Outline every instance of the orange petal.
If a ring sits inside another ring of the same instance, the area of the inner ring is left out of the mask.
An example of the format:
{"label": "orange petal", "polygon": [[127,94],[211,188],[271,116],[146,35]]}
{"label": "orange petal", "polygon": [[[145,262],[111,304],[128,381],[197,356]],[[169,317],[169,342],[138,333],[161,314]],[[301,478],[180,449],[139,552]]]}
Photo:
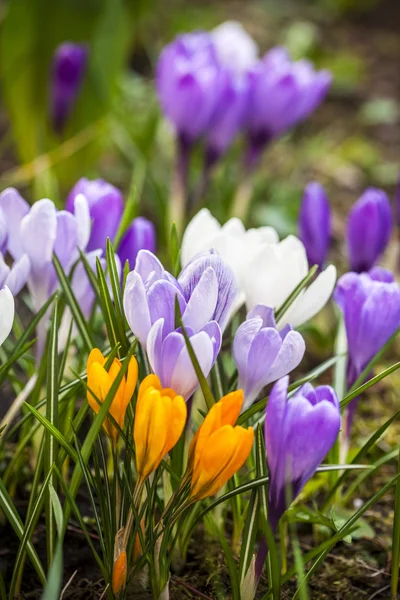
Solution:
{"label": "orange petal", "polygon": [[[164,450],[164,455],[174,447],[180,438],[186,423],[187,415],[187,409],[186,404],[182,396],[175,396],[171,404],[172,411],[170,420],[168,424],[168,433],[166,443]],[[163,390],[164,395],[165,390]]]}
{"label": "orange petal", "polygon": [[122,551],[114,563],[113,567],[112,582],[112,590],[114,595],[118,595],[123,588],[125,587],[127,578],[127,555],[125,551]]}
{"label": "orange petal", "polygon": [[86,369],[88,374],[91,367],[94,363],[99,363],[103,367],[106,361],[106,358],[104,358],[101,352],[98,348],[93,348],[88,357]]}
{"label": "orange petal", "polygon": [[167,435],[168,418],[171,416],[171,400],[169,399],[169,404],[162,400],[160,392],[154,389],[150,388],[139,397],[136,407],[134,423],[134,438],[136,457],[136,462],[138,474],[143,478],[147,477],[157,467],[163,456],[162,452],[165,446]]}
{"label": "orange petal", "polygon": [[111,386],[112,382],[108,374],[100,363],[94,362],[87,374],[88,394],[88,401],[92,409],[97,413],[99,412],[100,408],[98,402],[89,390],[93,392],[99,401],[103,402]]}
{"label": "orange petal", "polygon": [[240,413],[244,400],[244,396],[243,391],[239,389],[228,394],[222,398],[217,404],[221,403],[222,407],[222,411],[221,424],[224,425],[229,424],[233,426],[235,425]]}
{"label": "orange petal", "polygon": [[126,407],[131,400],[134,393],[138,377],[138,364],[136,359],[133,355],[130,359],[128,368],[127,372],[125,388],[124,393],[124,403]]}
{"label": "orange petal", "polygon": [[196,435],[196,442],[194,458],[194,467],[195,469],[204,447],[208,442],[209,438],[213,433],[219,429],[221,425],[222,405],[218,401],[210,410],[206,416]]}

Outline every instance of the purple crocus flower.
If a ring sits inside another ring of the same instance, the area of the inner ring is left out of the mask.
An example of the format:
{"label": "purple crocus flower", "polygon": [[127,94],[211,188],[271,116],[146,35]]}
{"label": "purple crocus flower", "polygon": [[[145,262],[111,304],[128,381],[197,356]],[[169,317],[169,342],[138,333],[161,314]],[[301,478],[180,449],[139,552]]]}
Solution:
{"label": "purple crocus flower", "polygon": [[0,290],[6,285],[15,297],[21,290],[27,282],[30,272],[30,262],[28,256],[25,254],[10,267],[5,262],[2,253],[0,253]]}
{"label": "purple crocus flower", "polygon": [[107,237],[113,240],[117,232],[123,212],[123,198],[121,192],[115,187],[109,183],[101,179],[89,180],[86,178],[81,178],[75,185],[69,193],[66,204],[66,209],[72,213],[74,210],[74,200],[78,194],[83,194],[86,198],[88,202],[92,224],[92,229],[89,241],[87,247],[88,252],[100,248],[105,250]]}
{"label": "purple crocus flower", "polygon": [[279,332],[276,326],[273,309],[263,305],[258,305],[248,313],[246,321],[239,326],[234,339],[233,352],[239,375],[238,387],[243,389],[245,398],[243,410],[250,406],[264,387],[292,371],[302,360],[305,350],[305,344],[302,336],[287,325]]}
{"label": "purple crocus flower", "polygon": [[66,42],[57,47],[53,57],[50,87],[51,118],[53,128],[56,133],[62,133],[66,123],[72,111],[82,86],[87,66],[88,49],[86,45]]}
{"label": "purple crocus flower", "polygon": [[306,187],[304,193],[299,216],[299,236],[305,247],[310,267],[316,264],[322,269],[328,253],[331,235],[331,218],[329,202],[324,189],[322,185],[317,182],[311,182]]}
{"label": "purple crocus flower", "polygon": [[135,269],[128,275],[124,295],[124,310],[129,326],[146,350],[153,370],[160,378],[163,386],[172,388],[187,400],[198,386],[198,381],[191,363],[182,332],[176,328],[175,317],[175,305],[178,300],[184,326],[189,336],[203,373],[207,376],[220,350],[222,331],[230,316],[230,311],[236,296],[237,291],[233,273],[218,255],[208,254],[201,256],[188,264],[177,279],[168,273],[156,257],[148,250],[140,250],[136,262]]}
{"label": "purple crocus flower", "polygon": [[118,254],[121,261],[122,269],[125,265],[126,261],[128,261],[130,268],[133,269],[137,258],[138,252],[143,249],[149,250],[150,252],[154,253],[156,249],[156,234],[154,224],[144,217],[138,217],[133,220],[131,225],[126,232],[122,239],[118,249]]}
{"label": "purple crocus flower", "polygon": [[[359,274],[351,272],[344,275],[339,279],[334,295],[334,299],[343,313],[347,337],[348,353],[347,376],[348,389],[353,385],[371,360],[384,345],[400,326],[400,288],[395,281],[390,271],[377,267],[366,273]],[[349,404],[346,422],[345,435],[349,436],[355,409],[357,405],[357,398]]]}
{"label": "purple crocus flower", "polygon": [[314,388],[309,382],[303,386],[288,400],[287,395],[288,391],[289,377],[285,376],[275,384],[270,394],[266,411],[265,436],[268,468],[270,477],[268,518],[272,529],[276,528],[280,518],[288,507],[287,498],[294,500],[311,477],[332,447],[339,433],[341,421],[339,401],[335,392],[330,386],[321,386]]}
{"label": "purple crocus flower", "polygon": [[347,225],[347,239],[350,269],[357,272],[369,271],[374,265],[380,256],[384,251],[390,239],[392,230],[392,212],[389,199],[383,190],[371,187],[366,190],[354,205],[349,214]]}
{"label": "purple crocus flower", "polygon": [[[74,263],[79,257],[79,250],[85,250],[90,232],[89,210],[86,199],[82,194],[75,197],[75,215],[65,211],[57,211],[53,202],[47,199],[40,200],[31,207],[14,189],[10,188],[0,194],[0,211],[3,215],[8,226],[7,239],[7,250],[15,262],[10,271],[4,263],[0,268],[3,277],[8,285],[17,293],[26,282],[31,295],[34,312],[38,312],[49,297],[57,289],[58,281],[52,261],[55,252],[66,274],[69,274]],[[38,356],[43,351],[46,332],[46,321],[44,317],[38,325]],[[88,289],[90,284],[86,277]]]}
{"label": "purple crocus flower", "polygon": [[314,111],[324,98],[331,83],[331,74],[325,70],[317,72],[309,61],[303,60],[292,62],[286,50],[280,47],[276,47],[268,52],[252,71],[248,125],[250,148],[249,160],[256,161],[260,153],[271,140],[286,132],[289,128],[304,119]]}
{"label": "purple crocus flower", "polygon": [[159,58],[157,69],[157,92],[162,109],[167,118],[173,123],[181,140],[189,146],[207,131],[218,101],[221,87],[220,67],[217,61],[215,49],[211,36],[206,32],[198,31],[179,36],[172,42],[164,48]]}
{"label": "purple crocus flower", "polygon": [[250,90],[248,73],[243,74],[231,72],[224,68],[221,72],[222,89],[220,93],[218,102],[209,126],[206,139],[207,143],[206,150],[206,167],[210,167],[221,157],[231,144],[236,136],[243,127],[247,116],[249,101],[249,94]]}

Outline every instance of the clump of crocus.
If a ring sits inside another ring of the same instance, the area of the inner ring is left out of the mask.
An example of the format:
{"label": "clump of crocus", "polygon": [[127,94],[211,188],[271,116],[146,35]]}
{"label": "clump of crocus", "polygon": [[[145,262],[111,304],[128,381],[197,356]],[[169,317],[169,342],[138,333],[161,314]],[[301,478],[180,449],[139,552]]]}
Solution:
{"label": "clump of crocus", "polygon": [[[98,413],[122,367],[121,362],[115,357],[108,371],[106,371],[105,366],[108,358],[103,356],[99,349],[95,348],[91,352],[88,358],[87,365],[87,381],[88,389],[87,396],[89,404],[96,414]],[[115,394],[110,407],[109,412],[121,429],[123,430],[126,410],[131,400],[136,386],[138,375],[138,365],[135,357],[130,357],[126,375],[122,379]],[[116,444],[119,437],[119,432],[111,420],[107,417],[103,423],[104,430],[112,442]]]}
{"label": "clump of crocus", "polygon": [[183,431],[187,416],[187,409],[184,399],[171,389],[163,388],[157,375],[149,375],[140,383],[135,413],[133,437],[135,445],[136,464],[139,486],[160,464],[162,459],[177,443]]}
{"label": "clump of crocus", "polygon": [[305,188],[300,210],[298,228],[299,226],[299,236],[305,247],[310,268],[316,264],[322,269],[326,260],[329,249],[331,234],[331,216],[329,202],[324,189],[322,185],[317,182],[311,182]]}
{"label": "clump of crocus", "polygon": [[238,390],[225,396],[210,409],[192,441],[189,451],[189,461],[188,468],[191,473],[191,489],[190,496],[192,500],[199,500],[217,493],[222,487],[243,465],[250,454],[254,438],[254,432],[251,426],[247,429],[235,425],[241,410],[244,399],[242,390]]}
{"label": "clump of crocus", "polygon": [[[347,381],[348,388],[352,386],[375,355],[384,345],[400,326],[400,286],[395,282],[391,271],[376,267],[368,273],[348,273],[342,276],[338,281],[334,296],[336,302],[343,313],[347,337],[348,352]],[[345,434],[349,435],[353,416],[357,402],[355,398],[349,405]]]}
{"label": "clump of crocus", "polygon": [[258,305],[248,313],[246,321],[240,325],[236,332],[233,344],[233,352],[239,375],[239,387],[243,389],[245,400],[243,406],[244,410],[250,406],[264,387],[270,383],[279,379],[297,367],[303,357],[305,350],[305,344],[301,334],[295,331],[287,324],[280,332],[276,326],[273,309],[263,305]]}
{"label": "clump of crocus", "polygon": [[102,179],[90,180],[86,178],[81,178],[73,187],[68,196],[66,203],[66,210],[70,212],[74,212],[74,202],[77,195],[83,194],[88,202],[92,227],[90,238],[86,248],[89,251],[106,248],[107,237],[113,240],[117,232],[123,212],[123,198],[119,189]]}
{"label": "clump of crocus", "polygon": [[68,42],[63,42],[56,50],[53,57],[51,72],[50,87],[50,101],[51,119],[53,128],[56,133],[62,133],[68,119],[74,107],[82,86],[87,67],[88,49],[87,45]]}
{"label": "clump of crocus", "polygon": [[118,254],[123,268],[127,260],[132,270],[135,266],[137,256],[140,250],[145,249],[155,254],[156,248],[156,234],[154,224],[149,220],[143,217],[136,217],[122,238],[118,248]]}
{"label": "clump of crocus", "polygon": [[383,253],[390,239],[392,230],[392,212],[389,199],[385,192],[379,189],[371,187],[367,189],[354,205],[350,211],[347,223],[347,241],[349,262],[351,270],[357,272],[365,272],[370,270]]}

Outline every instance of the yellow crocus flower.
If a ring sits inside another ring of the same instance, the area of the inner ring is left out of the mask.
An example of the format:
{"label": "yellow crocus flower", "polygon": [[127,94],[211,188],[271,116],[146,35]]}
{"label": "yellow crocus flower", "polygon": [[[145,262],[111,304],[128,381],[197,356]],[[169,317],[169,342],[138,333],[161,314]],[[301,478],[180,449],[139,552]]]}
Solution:
{"label": "yellow crocus flower", "polygon": [[160,381],[156,375],[148,375],[140,385],[136,407],[133,432],[136,456],[136,463],[139,480],[142,481],[152,473],[159,465],[162,459],[175,445],[178,441],[184,428],[187,416],[187,409],[183,397],[178,395],[171,389],[162,387]]}
{"label": "yellow crocus flower", "polygon": [[[91,392],[96,396],[101,403],[104,401],[122,366],[121,362],[115,357],[108,372],[103,368],[108,358],[103,356],[100,350],[96,348],[91,351],[88,358],[87,365],[87,377],[88,391],[87,396],[89,404],[96,414],[100,411],[100,406]],[[122,430],[123,429],[126,410],[135,390],[138,376],[138,365],[135,357],[131,357],[129,363],[126,376],[123,377],[110,406],[109,412]],[[102,422],[106,433],[113,442],[117,443],[119,432],[108,417]]]}
{"label": "yellow crocus flower", "polygon": [[225,396],[210,409],[192,441],[189,451],[189,463],[188,468],[192,471],[191,498],[198,500],[216,494],[221,488],[242,466],[250,454],[254,438],[254,432],[251,426],[247,429],[235,425],[241,409],[244,399],[242,390],[238,390]]}

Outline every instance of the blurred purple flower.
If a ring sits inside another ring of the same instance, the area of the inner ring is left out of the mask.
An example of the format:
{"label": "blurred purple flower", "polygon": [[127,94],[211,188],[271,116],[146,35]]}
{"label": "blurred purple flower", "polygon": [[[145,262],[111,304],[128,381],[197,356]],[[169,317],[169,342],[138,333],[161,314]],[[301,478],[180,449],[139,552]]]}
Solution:
{"label": "blurred purple flower", "polygon": [[68,119],[73,109],[81,89],[86,71],[88,54],[88,47],[83,44],[77,44],[70,42],[63,42],[56,50],[54,54],[51,71],[50,90],[51,118],[54,131],[60,134],[63,130]]}
{"label": "blurred purple flower", "polygon": [[[370,361],[385,344],[400,326],[400,288],[394,279],[390,271],[376,267],[368,273],[359,274],[351,272],[342,276],[338,281],[334,296],[336,302],[343,313],[347,337],[348,353],[347,376],[347,387],[350,388],[356,381]],[[349,436],[355,409],[357,405],[357,398],[350,403],[346,420],[345,435]]]}
{"label": "blurred purple flower", "polygon": [[389,200],[387,196],[382,190],[372,187],[367,189],[354,205],[350,211],[347,223],[347,238],[349,261],[351,270],[358,272],[369,271],[374,265],[380,256],[384,251],[390,239],[392,230],[392,212]]}
{"label": "blurred purple flower", "polygon": [[285,376],[275,384],[270,394],[266,411],[265,434],[268,467],[270,479],[268,520],[274,531],[281,517],[288,507],[288,496],[292,502],[299,494],[304,486],[312,476],[333,445],[339,433],[341,421],[339,401],[334,390],[329,386],[321,386],[314,388],[308,383],[303,386],[288,400],[287,395],[288,391],[289,377]]}
{"label": "blurred purple flower", "polygon": [[291,127],[304,119],[314,111],[324,98],[330,86],[332,77],[328,71],[322,70],[317,72],[309,61],[303,60],[292,62],[285,48],[277,47],[269,51],[259,63],[253,69],[251,75],[251,88],[248,124],[250,148],[250,158],[254,163],[258,158],[260,153],[272,139],[284,133]]}
{"label": "blurred purple flower", "polygon": [[247,409],[253,402],[264,387],[291,372],[302,360],[305,350],[305,343],[300,333],[296,332],[288,325],[279,332],[276,326],[273,309],[263,305],[258,305],[248,313],[246,321],[240,325],[236,332],[233,345],[233,352],[239,375],[238,388],[243,389],[245,399],[242,410]]}
{"label": "blurred purple flower", "polygon": [[74,210],[74,200],[78,194],[83,194],[86,198],[88,202],[92,224],[92,228],[90,238],[87,247],[88,252],[99,248],[105,250],[107,237],[113,240],[117,232],[123,212],[123,198],[120,190],[109,183],[101,179],[90,180],[81,177],[69,193],[66,204],[66,209],[72,213]]}
{"label": "blurred purple flower", "polygon": [[324,189],[322,185],[316,182],[311,182],[306,186],[300,210],[298,228],[299,226],[299,236],[305,247],[310,268],[316,264],[322,269],[328,253],[331,235],[331,216],[329,202]]}
{"label": "blurred purple flower", "polygon": [[118,254],[121,261],[122,270],[124,267],[127,260],[129,262],[130,270],[134,268],[138,252],[143,249],[148,250],[153,253],[155,253],[156,247],[156,235],[155,228],[152,222],[143,217],[138,217],[133,220],[131,225],[127,230],[122,239],[118,249]]}
{"label": "blurred purple flower", "polygon": [[219,99],[221,87],[221,77],[220,68],[216,58],[215,48],[211,36],[206,32],[198,31],[178,36],[173,42],[166,46],[159,57],[156,76],[158,97],[164,114],[174,125],[180,139],[189,146],[207,131]]}
{"label": "blurred purple flower", "polygon": [[222,84],[220,95],[213,115],[208,128],[206,138],[207,143],[206,152],[206,166],[210,167],[221,157],[231,144],[236,136],[243,127],[247,117],[250,90],[248,74],[236,74],[223,68],[220,75]]}
{"label": "blurred purple flower", "polygon": [[135,269],[128,275],[124,295],[124,311],[131,330],[147,351],[150,363],[154,372],[159,376],[164,387],[171,387],[187,399],[198,386],[198,381],[191,363],[181,331],[175,327],[175,304],[177,299],[182,315],[182,320],[190,338],[203,373],[207,376],[215,360],[221,345],[221,331],[227,323],[230,316],[230,311],[237,293],[234,275],[219,256],[212,254],[202,256],[189,263],[177,280],[169,274],[155,256],[147,250],[140,250],[137,257]]}

